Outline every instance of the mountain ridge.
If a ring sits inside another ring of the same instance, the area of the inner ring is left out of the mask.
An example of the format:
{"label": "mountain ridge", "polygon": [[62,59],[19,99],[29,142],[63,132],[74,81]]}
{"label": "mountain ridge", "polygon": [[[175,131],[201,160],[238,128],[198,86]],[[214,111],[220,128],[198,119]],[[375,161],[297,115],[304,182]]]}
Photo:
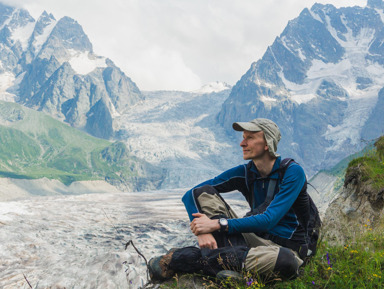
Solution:
{"label": "mountain ridge", "polygon": [[[9,87],[3,93],[8,101],[12,96],[15,101],[33,109],[47,112],[56,118],[69,123],[73,127],[85,130],[92,135],[109,139],[114,136],[113,123],[113,116],[116,112],[121,113],[138,101],[140,101],[143,97],[136,84],[107,58],[94,55],[92,44],[79,23],[73,19],[66,16],[56,21],[53,15],[44,11],[37,21],[26,10],[14,8],[0,4],[0,28],[0,59],[2,66],[0,78],[7,77],[9,82],[13,82],[13,86]],[[106,126],[87,116],[92,114],[91,110],[102,114],[102,118],[111,120]]]}
{"label": "mountain ridge", "polygon": [[[304,9],[297,18],[290,21],[284,30],[267,49],[262,58],[252,64],[250,68],[234,86],[229,97],[224,103],[217,117],[218,124],[225,128],[230,135],[235,135],[231,130],[231,122],[248,120],[258,117],[270,118],[278,124],[282,132],[282,140],[279,146],[281,154],[288,155],[303,163],[310,177],[318,170],[329,168],[344,157],[361,149],[360,137],[377,138],[383,128],[382,115],[382,89],[384,85],[381,75],[384,71],[382,60],[384,51],[379,47],[384,35],[383,10],[366,7],[354,7],[336,8],[332,5],[314,4],[311,9]],[[371,4],[375,7],[381,7],[380,1]]]}
{"label": "mountain ridge", "polygon": [[[234,121],[246,121],[258,117],[270,118],[278,124],[282,132],[282,140],[279,146],[279,153],[285,157],[292,157],[303,166],[309,177],[324,169],[330,168],[343,158],[361,149],[360,138],[373,139],[383,130],[384,116],[381,112],[384,108],[384,80],[380,75],[384,74],[384,69],[377,55],[381,55],[380,40],[384,39],[382,1],[373,1],[366,7],[336,8],[332,5],[314,4],[311,9],[304,9],[297,18],[291,20],[283,31],[267,49],[262,58],[254,63],[231,90],[214,91],[226,85],[210,86],[209,91],[183,92],[142,92],[110,59],[92,54],[92,45],[77,22],[68,18],[56,21],[51,14],[44,12],[36,23],[29,42],[35,49],[22,50],[23,45],[12,38],[12,30],[5,25],[0,32],[5,54],[12,51],[14,59],[22,59],[0,75],[15,84],[3,94],[4,99],[14,93],[17,102],[34,109],[49,113],[56,118],[100,138],[123,141],[139,158],[144,158],[155,165],[161,164],[161,170],[167,171],[167,182],[171,187],[193,185],[243,161],[240,155],[236,156],[240,135],[232,131],[231,126]],[[13,27],[24,27],[26,23],[35,23],[28,17],[18,22],[5,12],[8,23],[13,19]],[[76,43],[63,46],[63,41],[71,36],[78,38]],[[61,33],[60,25],[74,28]],[[57,52],[53,50],[55,41],[59,42]],[[150,120],[157,120],[153,125],[148,124]],[[221,157],[223,153],[227,156],[227,160]],[[181,115],[176,108],[186,115]]]}

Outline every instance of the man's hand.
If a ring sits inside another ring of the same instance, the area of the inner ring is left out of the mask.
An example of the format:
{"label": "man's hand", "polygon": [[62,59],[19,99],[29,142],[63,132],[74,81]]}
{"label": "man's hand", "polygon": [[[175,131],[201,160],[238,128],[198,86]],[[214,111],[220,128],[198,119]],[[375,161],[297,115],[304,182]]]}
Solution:
{"label": "man's hand", "polygon": [[209,234],[201,234],[197,236],[198,240],[198,241],[200,248],[217,249],[217,244],[215,239],[211,233],[207,233]]}
{"label": "man's hand", "polygon": [[213,220],[209,219],[205,214],[197,213],[195,213],[191,215],[195,217],[193,221],[191,222],[190,227],[192,232],[197,236],[201,234],[205,234],[213,232],[220,229],[220,226],[217,219]]}

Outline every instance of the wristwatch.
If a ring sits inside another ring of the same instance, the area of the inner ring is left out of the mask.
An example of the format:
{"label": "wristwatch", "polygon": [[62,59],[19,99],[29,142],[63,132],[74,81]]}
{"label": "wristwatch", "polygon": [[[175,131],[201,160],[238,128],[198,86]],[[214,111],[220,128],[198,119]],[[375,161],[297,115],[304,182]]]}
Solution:
{"label": "wristwatch", "polygon": [[225,218],[221,218],[218,220],[220,227],[219,232],[227,232],[228,230],[228,220]]}

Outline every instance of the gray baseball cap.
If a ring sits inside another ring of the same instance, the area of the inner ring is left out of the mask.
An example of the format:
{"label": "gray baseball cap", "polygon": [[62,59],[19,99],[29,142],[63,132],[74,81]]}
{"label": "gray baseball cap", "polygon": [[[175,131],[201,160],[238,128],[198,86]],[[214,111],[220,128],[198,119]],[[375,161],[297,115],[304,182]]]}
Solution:
{"label": "gray baseball cap", "polygon": [[280,155],[276,153],[279,140],[280,142],[281,136],[280,131],[277,125],[272,121],[268,119],[261,118],[257,118],[248,122],[236,122],[232,125],[234,130],[239,131],[245,131],[243,130],[254,132],[263,131],[268,147],[270,155],[276,157]]}

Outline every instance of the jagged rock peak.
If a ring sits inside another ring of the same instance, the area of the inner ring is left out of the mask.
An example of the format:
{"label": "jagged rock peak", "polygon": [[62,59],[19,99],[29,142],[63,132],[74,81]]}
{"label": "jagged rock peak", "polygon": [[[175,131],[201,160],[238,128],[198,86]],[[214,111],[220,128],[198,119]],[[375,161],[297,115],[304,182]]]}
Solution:
{"label": "jagged rock peak", "polygon": [[69,17],[65,16],[58,21],[53,31],[52,30],[52,35],[56,35],[64,41],[66,47],[81,51],[87,51],[92,52],[92,45],[88,37],[83,30],[82,26],[75,20]]}
{"label": "jagged rock peak", "polygon": [[367,2],[367,6],[372,8],[383,9],[384,9],[384,4],[382,0],[368,0]]}
{"label": "jagged rock peak", "polygon": [[52,13],[49,13],[49,14],[44,10],[42,14],[40,16],[37,22],[47,23],[51,23],[51,22],[56,20]]}
{"label": "jagged rock peak", "polygon": [[[34,37],[36,37],[36,35],[40,35],[44,33],[44,29],[49,25],[56,22],[56,21],[55,17],[51,14],[48,14],[45,10],[38,19],[35,26],[34,33]],[[44,40],[45,42],[45,39]]]}

